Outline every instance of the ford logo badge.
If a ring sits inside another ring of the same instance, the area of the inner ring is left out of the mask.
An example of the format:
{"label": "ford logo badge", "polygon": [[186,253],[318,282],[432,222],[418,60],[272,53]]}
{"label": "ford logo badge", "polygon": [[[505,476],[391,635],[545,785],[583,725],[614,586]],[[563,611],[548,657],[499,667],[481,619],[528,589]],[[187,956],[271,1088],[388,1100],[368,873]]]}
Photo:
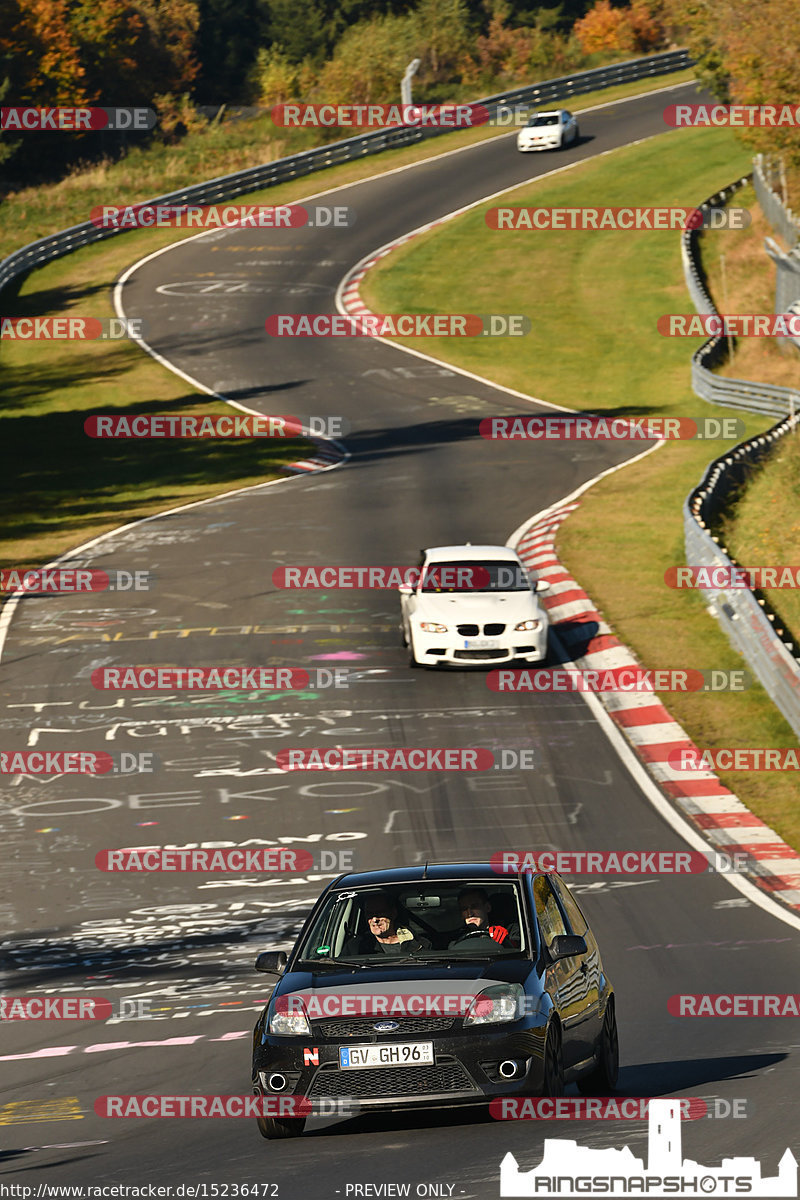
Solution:
{"label": "ford logo badge", "polygon": [[399,1023],[394,1021],[382,1021],[374,1024],[373,1027],[376,1032],[392,1032],[398,1030],[400,1027]]}

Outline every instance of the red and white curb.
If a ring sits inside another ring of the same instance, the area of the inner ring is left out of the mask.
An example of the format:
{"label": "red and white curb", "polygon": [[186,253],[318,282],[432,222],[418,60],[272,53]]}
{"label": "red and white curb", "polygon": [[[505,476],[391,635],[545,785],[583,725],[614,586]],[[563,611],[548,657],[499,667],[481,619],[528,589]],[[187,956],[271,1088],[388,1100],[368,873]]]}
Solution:
{"label": "red and white curb", "polygon": [[343,449],[337,449],[335,443],[329,442],[319,442],[310,437],[317,447],[316,452],[312,455],[292,463],[284,464],[279,468],[283,472],[293,474],[306,474],[321,470],[326,470],[343,462],[348,456]]}
{"label": "red and white curb", "polygon": [[368,272],[398,247],[407,243],[422,233],[441,225],[465,210],[458,210],[458,212],[422,226],[388,243],[370,257],[361,261],[346,274],[340,286],[339,296],[346,315],[372,315],[372,311],[364,303],[360,294],[360,284]]}
{"label": "red and white curb", "polygon": [[[600,692],[598,698],[656,784],[717,852],[747,855],[749,867],[746,873],[760,888],[795,911],[800,911],[800,855],[754,814],[709,770],[679,771],[668,765],[668,758],[676,749],[701,753],[661,702],[646,693]],[[558,559],[555,549],[556,531],[579,503],[567,503],[531,520],[516,539],[515,548],[528,567],[552,585],[542,597],[558,640],[566,647],[572,661],[582,669],[607,669],[641,665],[632,652],[617,638],[585,591],[575,582]],[[572,658],[572,648],[585,643],[579,657]],[[593,626],[588,638],[586,625]]]}

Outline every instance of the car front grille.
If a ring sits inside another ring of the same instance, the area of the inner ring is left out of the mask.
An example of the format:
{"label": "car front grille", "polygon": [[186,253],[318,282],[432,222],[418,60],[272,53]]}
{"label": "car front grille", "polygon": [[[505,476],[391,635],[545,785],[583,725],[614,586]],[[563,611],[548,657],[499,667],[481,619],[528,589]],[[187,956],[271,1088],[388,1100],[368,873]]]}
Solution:
{"label": "car front grille", "polygon": [[411,1034],[445,1031],[451,1029],[454,1023],[454,1017],[421,1017],[397,1018],[399,1029],[391,1031],[376,1031],[374,1027],[376,1022],[395,1019],[390,1017],[384,1018],[376,1017],[362,1020],[333,1021],[314,1023],[313,1029],[317,1036],[329,1038],[348,1038],[357,1037],[362,1038],[383,1039],[387,1037],[399,1037]]}
{"label": "car front grille", "polygon": [[460,635],[466,637],[479,635],[480,630],[478,624],[457,624],[457,630]]}
{"label": "car front grille", "polygon": [[394,1097],[408,1097],[467,1092],[478,1093],[478,1089],[469,1078],[461,1064],[455,1061],[421,1066],[338,1070],[324,1069],[317,1072],[308,1093],[309,1098],[344,1097],[382,1099]]}
{"label": "car front grille", "polygon": [[453,657],[457,659],[468,660],[494,660],[498,658],[504,658],[508,656],[508,652],[504,649],[498,649],[490,650],[454,650]]}
{"label": "car front grille", "polygon": [[503,634],[506,628],[505,624],[499,623],[489,623],[484,625],[484,633],[488,636],[497,636]]}
{"label": "car front grille", "polygon": [[482,630],[480,625],[474,624],[460,624],[456,626],[458,634],[465,637],[477,636],[482,633],[487,636],[498,636],[505,632],[506,626],[504,623],[490,623],[484,624]]}

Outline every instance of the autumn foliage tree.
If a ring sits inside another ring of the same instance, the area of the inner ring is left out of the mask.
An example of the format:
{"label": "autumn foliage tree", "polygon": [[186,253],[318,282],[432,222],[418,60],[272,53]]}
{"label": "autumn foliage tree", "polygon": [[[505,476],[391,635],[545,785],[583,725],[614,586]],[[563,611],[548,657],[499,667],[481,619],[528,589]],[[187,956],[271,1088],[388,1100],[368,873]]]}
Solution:
{"label": "autumn foliage tree", "polygon": [[645,0],[635,0],[629,5],[618,7],[612,6],[609,0],[596,0],[596,2],[583,18],[575,22],[574,33],[585,53],[590,54],[600,51],[614,51],[645,54],[651,52],[664,41],[664,28],[653,6]]}

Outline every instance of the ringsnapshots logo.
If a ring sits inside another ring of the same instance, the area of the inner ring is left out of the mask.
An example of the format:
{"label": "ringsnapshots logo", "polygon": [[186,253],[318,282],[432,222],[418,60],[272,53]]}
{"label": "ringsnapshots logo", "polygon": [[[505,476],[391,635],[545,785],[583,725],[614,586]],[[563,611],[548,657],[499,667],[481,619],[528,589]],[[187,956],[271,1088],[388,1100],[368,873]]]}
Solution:
{"label": "ringsnapshots logo", "polygon": [[319,416],[301,416],[263,415],[234,413],[218,415],[137,415],[97,414],[84,419],[84,432],[91,438],[152,439],[197,439],[213,438],[222,439],[259,438],[291,440],[306,437],[334,439],[347,435],[350,428],[349,422],[341,415]]}
{"label": "ringsnapshots logo", "polygon": [[131,132],[152,130],[157,125],[157,116],[155,111],[149,108],[121,107],[74,107],[0,107],[0,131],[28,132],[33,131],[76,132],[101,131],[118,131]]}
{"label": "ringsnapshots logo", "polygon": [[[580,1146],[574,1140],[544,1139],[540,1165],[527,1171],[521,1171],[515,1155],[507,1152],[500,1165],[500,1197],[572,1197],[586,1195],[660,1197],[718,1195],[744,1195],[762,1197],[791,1197],[797,1195],[797,1160],[788,1148],[781,1158],[776,1177],[762,1177],[760,1162],[753,1157],[724,1157],[720,1167],[708,1167],[682,1157],[681,1123],[685,1099],[650,1099],[648,1110],[648,1162],[634,1156],[628,1146],[622,1149]],[[709,1112],[694,1110],[688,1117],[708,1116]]]}
{"label": "ringsnapshots logo", "polygon": [[274,337],[330,337],[334,338],[355,337],[383,338],[402,337],[518,337],[527,335],[531,329],[531,320],[523,314],[379,314],[370,313],[355,315],[327,314],[273,314],[265,320],[266,333]]}
{"label": "ringsnapshots logo", "polygon": [[112,317],[102,318],[72,316],[68,317],[0,317],[0,339],[8,341],[55,340],[61,341],[88,340],[111,340],[142,339],[146,337],[146,326],[144,320]]}
{"label": "ringsnapshots logo", "polygon": [[480,436],[486,440],[515,440],[616,441],[635,440],[742,440],[747,429],[743,420],[731,417],[720,418],[708,417],[699,419],[650,417],[638,419],[618,418],[605,418],[592,415],[570,415],[526,415],[483,418],[478,427]]}
{"label": "ringsnapshots logo", "polygon": [[201,230],[254,228],[269,229],[326,228],[331,229],[352,228],[356,219],[355,210],[347,206],[323,206],[283,205],[179,205],[142,203],[130,205],[105,205],[92,208],[89,218],[92,224],[104,229],[173,228]]}
{"label": "ringsnapshots logo", "polygon": [[750,225],[751,217],[747,209],[740,208],[652,207],[492,207],[485,211],[485,224],[490,229],[498,231],[643,231],[677,231],[711,229],[743,229]]}

